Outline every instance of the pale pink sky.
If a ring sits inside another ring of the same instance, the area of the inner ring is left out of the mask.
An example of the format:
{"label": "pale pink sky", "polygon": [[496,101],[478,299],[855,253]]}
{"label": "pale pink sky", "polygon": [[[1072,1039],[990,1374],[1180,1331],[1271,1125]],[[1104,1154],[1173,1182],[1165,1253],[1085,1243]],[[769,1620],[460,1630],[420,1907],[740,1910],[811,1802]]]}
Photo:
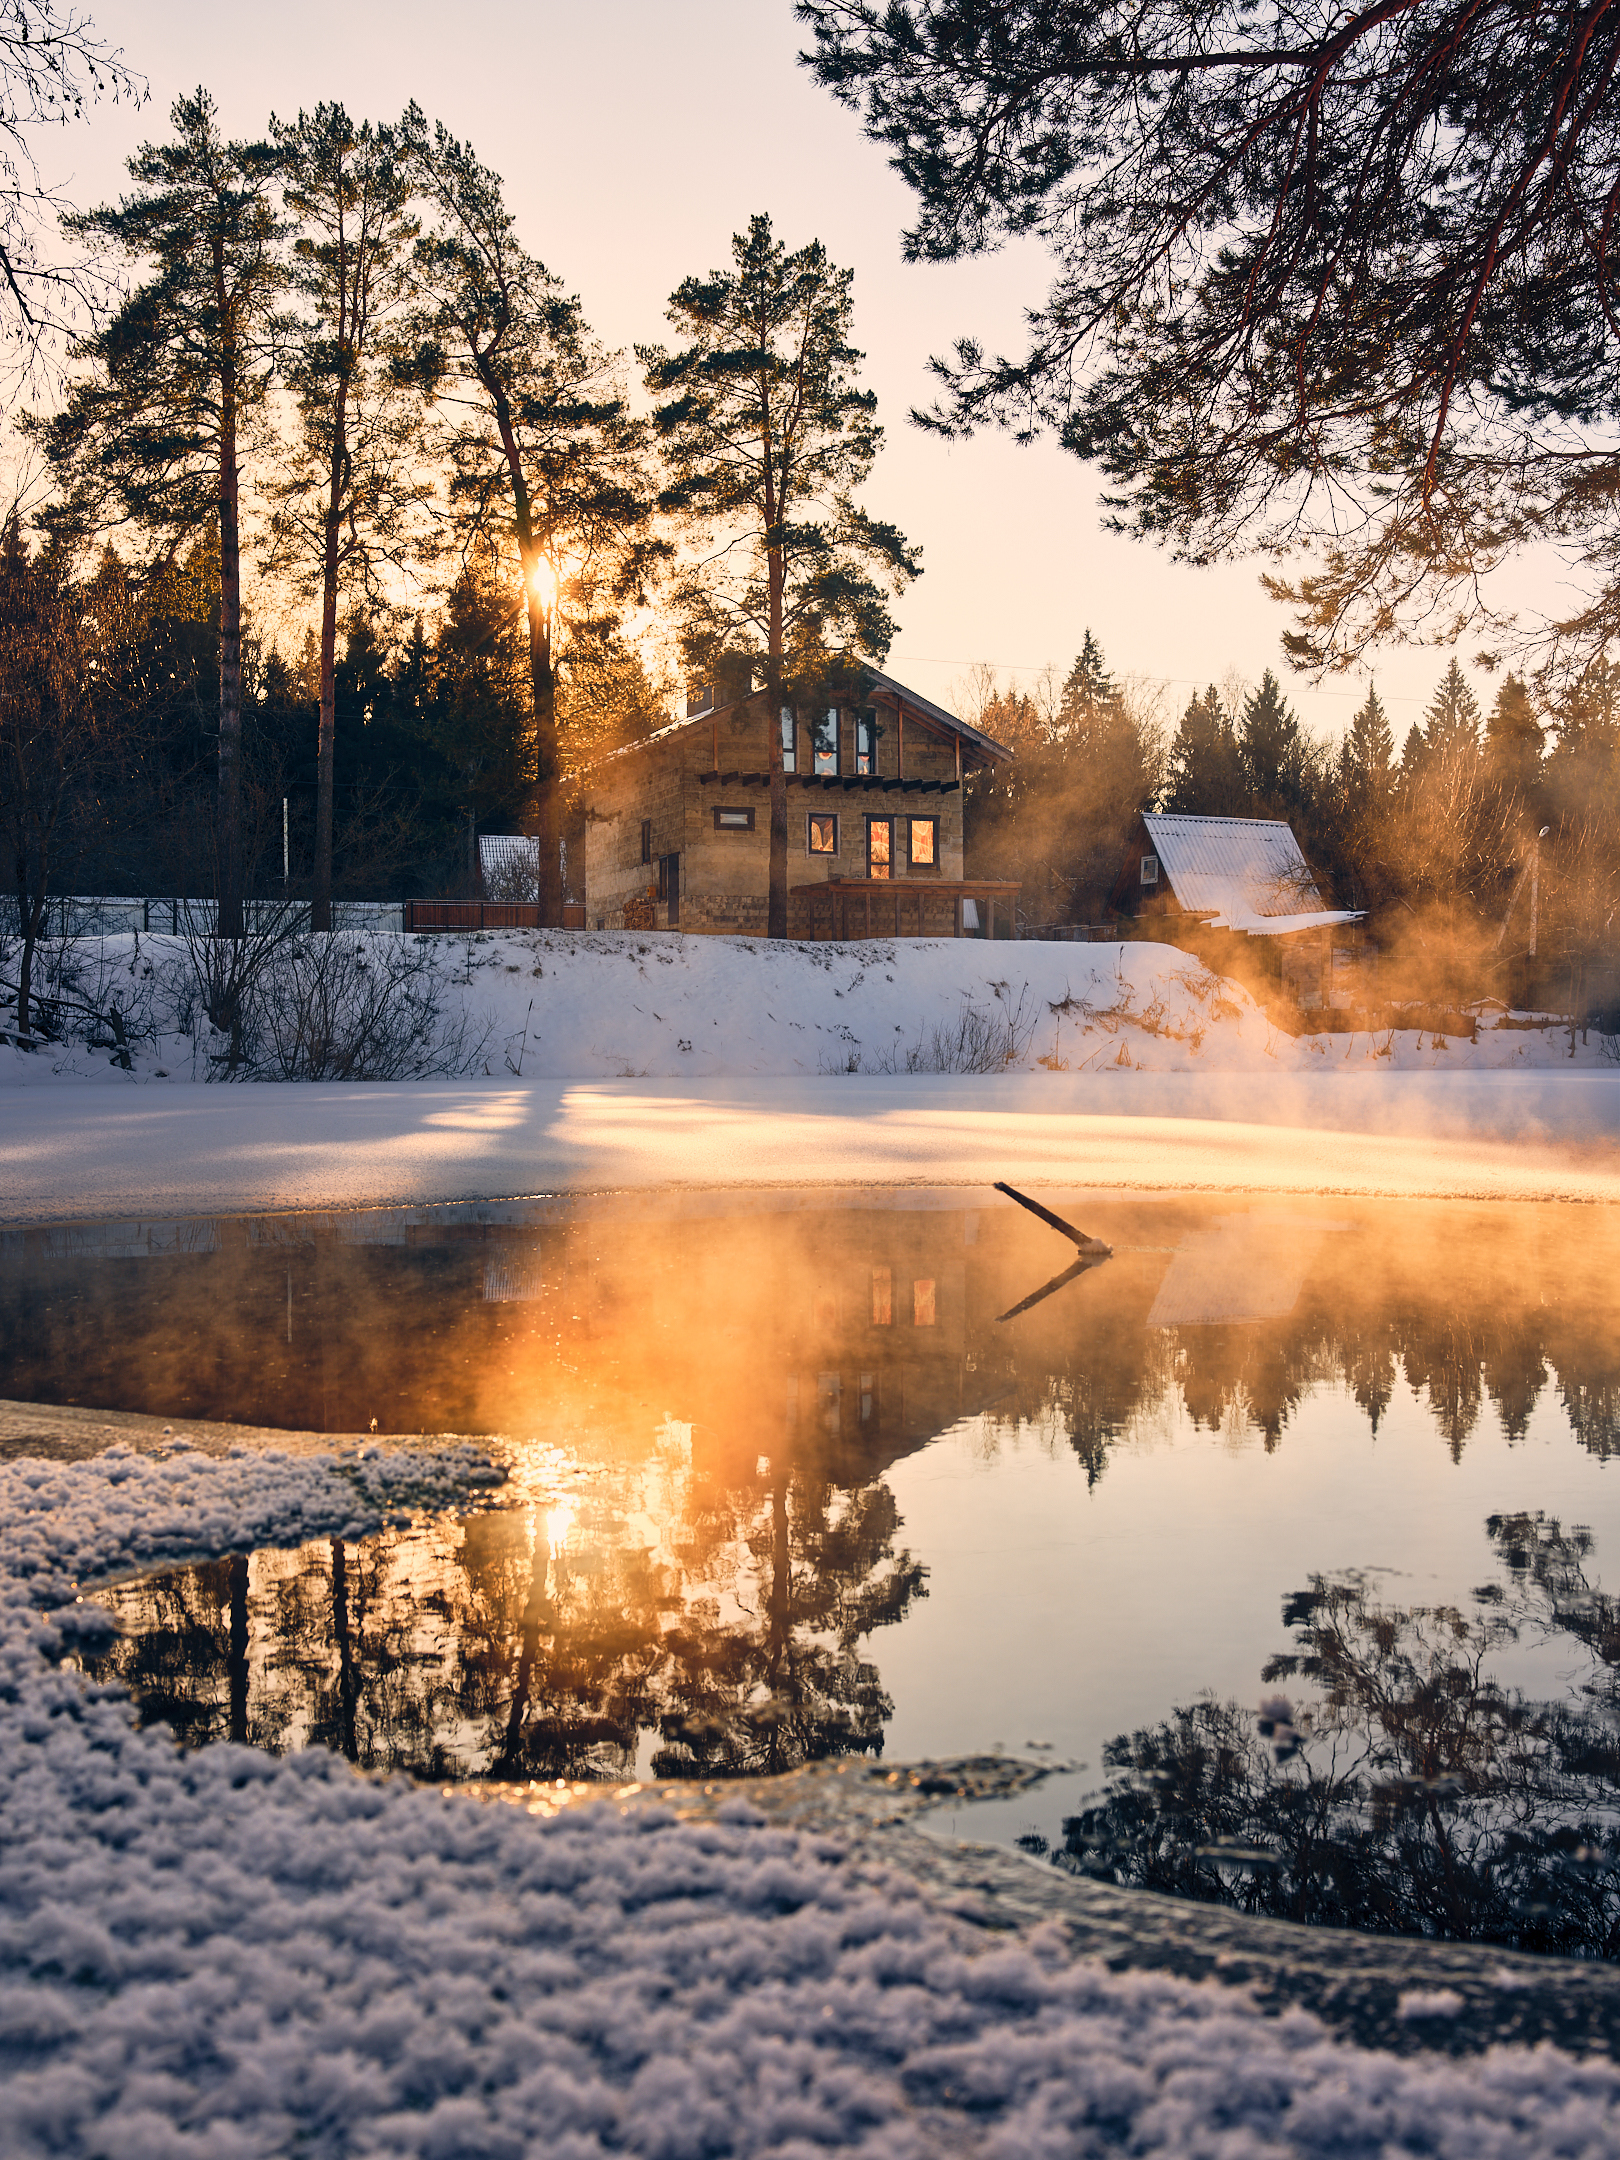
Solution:
{"label": "pale pink sky", "polygon": [[[926,572],[903,601],[891,669],[940,699],[976,660],[1005,669],[1067,668],[1089,623],[1116,670],[1167,679],[1178,711],[1193,684],[1277,666],[1286,613],[1263,596],[1252,564],[1193,571],[1099,529],[1094,474],[1049,444],[1023,450],[992,436],[951,448],[909,426],[906,410],[927,397],[926,360],[966,329],[1007,345],[1016,342],[1020,307],[1045,291],[1042,255],[1027,245],[980,264],[906,267],[898,242],[912,199],[856,125],[794,62],[801,39],[788,0],[596,0],[594,5],[476,0],[451,9],[414,0],[290,0],[248,11],[209,0],[94,0],[96,23],[151,80],[152,103],[138,114],[102,106],[83,125],[42,144],[48,168],[84,204],[119,193],[122,160],[137,141],[163,133],[172,97],[205,82],[232,132],[261,131],[267,115],[338,98],[357,116],[392,117],[413,97],[503,174],[525,243],[581,295],[594,327],[615,346],[660,338],[664,300],[681,277],[725,260],[731,233],[763,209],[789,246],[820,236],[837,262],[854,266],[857,330],[889,436],[865,500],[923,546]],[[1420,712],[1447,656],[1391,649],[1376,671],[1399,740]],[[1289,693],[1310,722],[1338,734],[1363,692],[1352,679],[1318,691],[1294,679]]]}

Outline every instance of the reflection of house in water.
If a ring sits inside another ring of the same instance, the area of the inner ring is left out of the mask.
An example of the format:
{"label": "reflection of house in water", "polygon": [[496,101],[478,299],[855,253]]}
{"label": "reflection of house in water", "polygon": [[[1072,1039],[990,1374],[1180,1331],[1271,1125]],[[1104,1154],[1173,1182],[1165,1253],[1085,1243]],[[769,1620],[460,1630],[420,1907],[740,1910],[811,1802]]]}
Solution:
{"label": "reflection of house in water", "polygon": [[1162,1328],[1254,1322],[1282,1318],[1293,1312],[1325,1234],[1348,1226],[1312,1218],[1263,1213],[1219,1217],[1213,1224],[1193,1230],[1177,1245],[1148,1315],[1148,1325]]}

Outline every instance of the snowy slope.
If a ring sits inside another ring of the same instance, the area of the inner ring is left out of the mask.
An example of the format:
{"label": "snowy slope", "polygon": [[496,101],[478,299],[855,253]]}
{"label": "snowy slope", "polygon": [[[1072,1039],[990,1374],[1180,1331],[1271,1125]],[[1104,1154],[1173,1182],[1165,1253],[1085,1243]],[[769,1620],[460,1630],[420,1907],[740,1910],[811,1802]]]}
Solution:
{"label": "snowy slope", "polygon": [[[469,1016],[480,1049],[471,1076],[494,1079],[657,1079],[996,1070],[1315,1071],[1607,1066],[1604,1042],[1595,1035],[1570,1058],[1567,1031],[1486,1022],[1477,1042],[1415,1033],[1293,1038],[1273,1027],[1248,993],[1173,946],[905,941],[840,946],[783,944],[656,933],[528,933],[423,943],[440,971],[446,1013]],[[83,1047],[28,1053],[0,1044],[0,1085],[49,1085],[68,1079],[181,1082],[210,1076],[207,1033],[180,1035],[161,995],[153,1004],[160,1034],[135,1050],[133,1075]],[[179,957],[170,939],[107,939],[101,949],[108,968],[164,973]]]}

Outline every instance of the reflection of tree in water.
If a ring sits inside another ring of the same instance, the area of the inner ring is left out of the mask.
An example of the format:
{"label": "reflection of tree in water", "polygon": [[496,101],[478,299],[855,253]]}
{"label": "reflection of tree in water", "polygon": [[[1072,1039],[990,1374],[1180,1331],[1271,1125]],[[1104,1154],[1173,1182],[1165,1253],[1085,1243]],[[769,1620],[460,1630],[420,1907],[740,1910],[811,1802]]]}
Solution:
{"label": "reflection of tree in water", "polygon": [[[1273,1697],[1261,1718],[1235,1704],[1204,1700],[1108,1745],[1104,1761],[1121,1776],[1066,1826],[1058,1863],[1078,1872],[1291,1920],[1498,1943],[1532,1951],[1610,1957],[1620,1954],[1620,1750],[1610,1653],[1620,1648],[1617,1602],[1589,1590],[1581,1566],[1589,1546],[1535,1517],[1492,1520],[1514,1583],[1478,1594],[1482,1612],[1382,1605],[1363,1577],[1317,1578],[1283,1607],[1297,1647],[1269,1662],[1265,1680],[1302,1682],[1313,1692],[1307,1709]],[[1611,1669],[1592,1706],[1527,1701],[1491,1677],[1491,1658],[1531,1627],[1578,1634]]]}
{"label": "reflection of tree in water", "polygon": [[770,1774],[834,1754],[879,1752],[893,1703],[860,1646],[876,1628],[897,1623],[924,1589],[925,1569],[893,1544],[901,1523],[893,1496],[881,1481],[845,1492],[813,1476],[779,1471],[762,1490],[721,1489],[694,1513],[689,1568],[716,1593],[690,1604],[666,1639],[670,1661],[659,1720],[665,1743],[654,1758],[655,1773],[664,1777]]}
{"label": "reflection of tree in water", "polygon": [[899,1516],[885,1484],[846,1489],[785,1472],[767,1487],[710,1490],[691,1514],[677,1569],[636,1543],[606,1503],[584,1508],[562,1536],[544,1510],[515,1511],[254,1556],[242,1557],[159,1574],[102,1594],[124,1619],[126,1634],[92,1669],[131,1687],[145,1720],[165,1719],[188,1746],[229,1738],[276,1750],[322,1744],[366,1768],[403,1769],[427,1778],[621,1778],[633,1773],[642,1733],[662,1732],[661,1773],[730,1776],[849,1751],[878,1751],[893,1705],[860,1647],[874,1629],[902,1618],[926,1571],[893,1547]]}
{"label": "reflection of tree in water", "polygon": [[1377,1434],[1402,1381],[1424,1400],[1440,1439],[1458,1460],[1489,1402],[1510,1444],[1521,1440],[1551,1380],[1576,1438],[1600,1457],[1620,1450],[1620,1346],[1584,1313],[1484,1282],[1475,1290],[1431,1257],[1422,1278],[1398,1268],[1384,1250],[1360,1251],[1348,1239],[1327,1249],[1330,1262],[1308,1277],[1293,1310],[1283,1318],[1204,1324],[1148,1325],[1156,1277],[1121,1257],[1014,1324],[1016,1344],[973,1345],[981,1371],[1005,1364],[1010,1384],[985,1404],[992,1426],[1063,1430],[1092,1483],[1103,1473],[1110,1450],[1177,1399],[1196,1429],[1254,1434],[1274,1449],[1306,1399],[1326,1387],[1343,1387]]}

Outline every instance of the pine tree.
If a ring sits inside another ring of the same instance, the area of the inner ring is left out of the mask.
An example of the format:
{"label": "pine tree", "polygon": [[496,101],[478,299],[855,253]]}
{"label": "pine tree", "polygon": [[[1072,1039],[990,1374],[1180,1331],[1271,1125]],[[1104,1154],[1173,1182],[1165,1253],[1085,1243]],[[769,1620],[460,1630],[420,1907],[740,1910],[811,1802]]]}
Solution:
{"label": "pine tree", "polygon": [[1185,710],[1169,753],[1170,785],[1164,808],[1175,813],[1208,816],[1241,815],[1248,804],[1237,734],[1213,683],[1203,694],[1195,693]]}
{"label": "pine tree", "polygon": [[569,622],[637,601],[655,549],[649,539],[652,498],[647,476],[647,430],[628,410],[616,357],[596,343],[578,300],[520,244],[499,177],[439,125],[431,132],[414,106],[403,123],[416,185],[431,207],[433,226],[416,248],[415,266],[427,294],[421,313],[418,379],[439,394],[438,452],[448,464],[462,550],[496,547],[514,534],[528,640],[531,713],[525,819],[539,834],[541,920],[560,926],[564,899],[561,860],[563,806],[557,699]]}
{"label": "pine tree", "polygon": [[1394,779],[1394,747],[1392,731],[1375,686],[1370,685],[1366,700],[1353,718],[1341,750],[1340,767],[1341,784],[1348,807],[1356,814],[1377,813],[1388,800]]}
{"label": "pine tree", "polygon": [[1414,722],[1409,731],[1402,748],[1399,771],[1400,779],[1408,788],[1420,779],[1429,761],[1429,745],[1421,724]]}
{"label": "pine tree", "polygon": [[144,535],[157,562],[170,561],[187,542],[212,527],[218,534],[220,580],[217,865],[218,933],[235,939],[242,933],[244,877],[241,817],[242,632],[241,563],[241,458],[269,386],[276,302],[285,282],[273,189],[281,158],[271,144],[225,140],[212,98],[201,88],[171,108],[174,141],[142,146],[128,162],[136,190],[121,202],[65,221],[76,236],[105,244],[147,271],[107,326],[76,349],[89,368],[43,436],[65,499],[54,523],[84,533],[123,519]]}
{"label": "pine tree", "polygon": [[667,317],[687,341],[676,350],[639,349],[671,478],[661,500],[697,545],[675,592],[692,656],[748,650],[764,662],[771,795],[768,936],[787,934],[787,834],[785,777],[775,717],[796,680],[806,686],[885,655],[895,629],[886,601],[919,574],[917,555],[896,528],[872,519],[854,503],[882,441],[874,394],[858,385],[859,352],[852,345],[852,272],[832,266],[819,240],[789,254],[762,214],[733,239],[731,265],[685,281],[672,296]]}
{"label": "pine tree", "polygon": [[1477,700],[1454,655],[1426,710],[1423,723],[1426,742],[1431,753],[1443,759],[1476,755],[1479,747],[1481,716]]}
{"label": "pine tree", "polygon": [[1492,776],[1499,788],[1525,797],[1530,794],[1539,778],[1545,740],[1544,730],[1538,720],[1526,685],[1519,676],[1510,673],[1503,681],[1485,726],[1485,749]]}
{"label": "pine tree", "polygon": [[1301,805],[1305,790],[1306,745],[1296,716],[1287,704],[1274,673],[1267,668],[1257,689],[1245,701],[1238,736],[1242,773],[1252,803],[1251,815],[1288,814]]}
{"label": "pine tree", "polygon": [[1093,729],[1101,718],[1117,710],[1120,700],[1118,689],[1108,668],[1100,645],[1089,625],[1085,630],[1082,647],[1065,681],[1058,716],[1059,734],[1071,734]]}
{"label": "pine tree", "polygon": [[393,129],[353,124],[341,105],[323,103],[291,124],[271,124],[286,165],[286,205],[298,222],[292,281],[303,304],[289,330],[291,349],[285,377],[296,398],[300,425],[279,481],[274,529],[279,566],[320,596],[315,850],[310,922],[316,932],[331,929],[336,652],[340,594],[352,589],[374,604],[381,598],[380,573],[408,562],[424,488],[419,469],[420,403],[402,381],[404,309],[410,292],[410,249],[419,229],[409,210],[410,186]]}

